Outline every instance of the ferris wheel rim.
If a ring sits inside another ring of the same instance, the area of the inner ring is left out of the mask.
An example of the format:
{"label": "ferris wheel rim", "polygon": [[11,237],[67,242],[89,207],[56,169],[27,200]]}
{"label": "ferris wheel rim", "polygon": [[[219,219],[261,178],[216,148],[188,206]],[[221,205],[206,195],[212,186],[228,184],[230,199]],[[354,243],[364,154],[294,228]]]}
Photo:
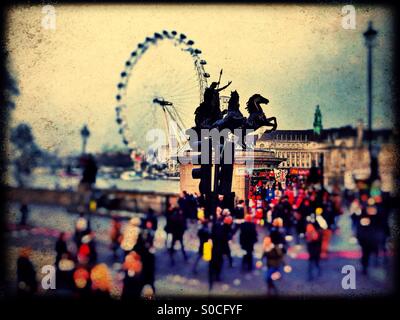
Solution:
{"label": "ferris wheel rim", "polygon": [[139,43],[136,49],[131,52],[130,57],[126,60],[123,71],[120,74],[120,79],[117,85],[117,93],[115,97],[117,104],[115,108],[116,114],[116,121],[119,128],[117,132],[121,135],[123,144],[127,146],[132,145],[133,139],[129,139],[124,132],[130,131],[127,121],[121,113],[125,109],[128,107],[126,99],[126,93],[128,86],[134,67],[145,54],[150,47],[155,46],[163,40],[167,40],[174,43],[175,46],[180,47],[182,51],[188,52],[193,59],[196,72],[199,91],[199,103],[201,103],[203,98],[204,92],[207,86],[207,80],[210,76],[205,70],[206,61],[201,58],[201,50],[193,46],[195,42],[187,38],[187,36],[174,30],[170,31],[164,30],[160,33],[156,31],[152,37],[146,37],[144,41]]}

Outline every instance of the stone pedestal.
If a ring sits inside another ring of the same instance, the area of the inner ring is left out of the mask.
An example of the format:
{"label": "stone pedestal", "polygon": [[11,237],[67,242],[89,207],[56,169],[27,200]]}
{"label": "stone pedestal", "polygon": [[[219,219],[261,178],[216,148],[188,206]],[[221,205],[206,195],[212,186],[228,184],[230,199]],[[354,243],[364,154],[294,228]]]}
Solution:
{"label": "stone pedestal", "polygon": [[[245,199],[248,189],[249,184],[248,180],[252,173],[252,169],[272,169],[277,168],[280,163],[286,160],[285,158],[280,158],[276,157],[274,152],[258,149],[251,151],[240,151],[236,153],[235,158],[232,187],[232,191],[235,192],[237,199]],[[180,190],[189,192],[190,193],[199,193],[199,184],[200,180],[194,180],[192,177],[192,169],[200,167],[199,165],[193,165],[191,162],[186,164],[180,164]],[[187,159],[191,159],[190,151],[187,155]]]}

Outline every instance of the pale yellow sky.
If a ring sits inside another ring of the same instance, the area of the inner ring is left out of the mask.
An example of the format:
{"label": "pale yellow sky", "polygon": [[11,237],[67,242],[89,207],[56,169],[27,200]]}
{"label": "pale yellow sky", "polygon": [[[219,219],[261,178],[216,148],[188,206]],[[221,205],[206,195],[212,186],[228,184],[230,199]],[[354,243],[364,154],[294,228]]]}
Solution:
{"label": "pale yellow sky", "polygon": [[[120,144],[115,118],[115,95],[120,73],[130,54],[145,37],[166,29],[185,33],[203,51],[202,57],[208,61],[207,71],[217,80],[220,68],[224,69],[223,82],[233,80],[231,88],[240,91],[242,107],[252,94],[260,93],[270,99],[266,114],[277,116],[280,129],[311,127],[315,105],[321,104],[325,127],[354,124],[357,119],[365,116],[365,51],[362,34],[371,18],[379,31],[378,44],[374,58],[376,83],[375,102],[379,107],[374,119],[376,125],[385,126],[392,124],[384,119],[390,115],[390,66],[392,62],[392,18],[389,10],[356,7],[357,26],[355,30],[344,30],[341,25],[341,6],[252,5],[56,5],[56,30],[46,30],[41,26],[42,6],[16,6],[8,13],[7,46],[10,56],[10,67],[19,84],[21,94],[16,100],[16,109],[13,113],[13,123],[24,121],[30,123],[40,145],[52,151],[59,149],[62,153],[80,149],[79,129],[86,121],[93,132],[88,147],[90,151],[98,150],[105,144]],[[157,47],[151,59],[144,56],[139,62],[143,70],[147,70],[149,93],[151,93],[151,75],[158,78]],[[132,126],[143,128],[155,124],[132,121]],[[131,85],[142,86],[140,79],[135,78]],[[180,61],[176,61],[177,74],[182,71]],[[194,104],[189,114],[198,106]],[[166,78],[167,87],[171,80]],[[174,60],[169,67],[174,68]]]}

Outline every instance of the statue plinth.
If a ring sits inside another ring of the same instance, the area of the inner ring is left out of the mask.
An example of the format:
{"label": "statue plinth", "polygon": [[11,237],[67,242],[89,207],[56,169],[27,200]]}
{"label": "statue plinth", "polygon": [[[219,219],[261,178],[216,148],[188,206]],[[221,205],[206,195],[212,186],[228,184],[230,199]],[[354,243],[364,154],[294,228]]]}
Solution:
{"label": "statue plinth", "polygon": [[[238,199],[245,199],[248,190],[249,178],[252,174],[252,169],[261,169],[270,170],[278,167],[281,162],[287,160],[284,158],[279,158],[275,156],[275,152],[261,149],[253,149],[255,150],[236,151],[235,156],[232,189]],[[192,169],[200,167],[201,165],[193,164],[192,159],[199,154],[191,151],[181,156],[180,173],[180,190],[199,194],[199,180],[192,179]]]}

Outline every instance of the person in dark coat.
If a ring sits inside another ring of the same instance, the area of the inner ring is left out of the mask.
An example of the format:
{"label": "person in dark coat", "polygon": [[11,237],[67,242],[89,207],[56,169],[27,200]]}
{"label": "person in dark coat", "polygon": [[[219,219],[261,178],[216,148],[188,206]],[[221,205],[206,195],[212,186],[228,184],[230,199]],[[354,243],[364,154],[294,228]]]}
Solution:
{"label": "person in dark coat", "polygon": [[198,256],[197,257],[193,267],[193,273],[197,274],[197,266],[200,260],[203,256],[204,250],[204,245],[211,237],[211,233],[209,227],[209,223],[206,219],[201,222],[201,227],[197,233],[199,240]]}
{"label": "person in dark coat", "polygon": [[356,229],[357,238],[360,246],[361,246],[362,255],[361,259],[362,269],[363,274],[367,276],[370,260],[370,256],[374,253],[376,254],[379,250],[380,239],[379,221],[379,217],[377,214],[377,208],[373,206],[365,206],[362,208],[362,212],[359,218]]}
{"label": "person in dark coat", "polygon": [[298,209],[295,214],[296,224],[296,229],[297,233],[296,242],[298,245],[300,242],[300,238],[305,235],[305,230],[307,222],[306,220],[307,216],[311,215],[312,211],[312,210],[309,198],[305,198],[301,203]]}
{"label": "person in dark coat", "polygon": [[116,260],[118,256],[117,252],[120,246],[122,237],[121,226],[121,225],[120,221],[116,218],[114,216],[111,222],[110,237],[110,249],[112,250],[113,254],[113,259]]}
{"label": "person in dark coat", "polygon": [[246,215],[245,222],[241,225],[240,230],[241,230],[240,235],[240,244],[242,248],[246,253],[243,257],[242,262],[242,270],[245,270],[246,265],[249,272],[253,269],[253,255],[254,245],[257,241],[257,233],[255,225],[252,221],[251,215]]}
{"label": "person in dark coat", "polygon": [[281,218],[275,218],[272,222],[272,226],[270,230],[270,236],[273,244],[277,245],[281,245],[281,246],[286,254],[287,249],[286,232],[284,227],[283,226],[283,219]]}
{"label": "person in dark coat", "polygon": [[224,209],[222,213],[222,215],[221,220],[223,217],[223,225],[224,235],[222,239],[223,256],[224,255],[228,256],[227,257],[229,262],[229,265],[232,269],[233,265],[233,260],[230,247],[230,242],[233,236],[234,232],[232,224],[233,224],[233,220],[230,214],[229,209]]}
{"label": "person in dark coat", "polygon": [[322,237],[321,232],[315,224],[309,222],[306,226],[306,231],[305,235],[309,257],[308,272],[308,280],[311,281],[313,280],[313,271],[314,267],[317,269],[319,277],[321,274],[320,259],[321,253]]}
{"label": "person in dark coat", "polygon": [[96,182],[96,178],[98,169],[95,159],[94,159],[93,155],[89,154],[83,166],[83,172],[82,176],[81,183],[85,183],[89,185],[91,187]]}
{"label": "person in dark coat", "polygon": [[21,213],[19,225],[22,226],[26,226],[29,212],[28,206],[24,203],[22,203],[20,209],[20,215]]}
{"label": "person in dark coat", "polygon": [[272,242],[271,238],[267,236],[263,241],[263,254],[262,258],[266,259],[266,263],[267,269],[264,276],[267,286],[267,293],[270,294],[275,293],[277,295],[278,291],[275,285],[274,281],[278,279],[275,275],[280,275],[281,269],[284,264],[284,256],[285,254],[281,245],[276,245]]}
{"label": "person in dark coat", "polygon": [[225,231],[223,225],[223,221],[217,220],[214,224],[212,228],[211,234],[212,244],[212,252],[211,259],[209,263],[209,290],[211,290],[213,285],[214,281],[221,281],[221,274],[223,262],[223,256],[224,252],[223,243],[225,236]]}
{"label": "person in dark coat", "polygon": [[55,248],[56,254],[56,258],[55,263],[57,267],[58,265],[58,264],[61,259],[62,255],[68,252],[68,249],[66,240],[66,236],[64,232],[61,232],[57,241],[56,242]]}
{"label": "person in dark coat", "polygon": [[174,257],[175,249],[174,249],[176,242],[179,242],[181,246],[181,250],[185,261],[187,261],[187,257],[184,246],[183,237],[184,233],[186,229],[186,219],[185,217],[182,209],[177,209],[173,214],[171,218],[171,226],[172,240],[171,245],[169,250],[171,262],[171,265],[174,265],[175,261],[174,262]]}
{"label": "person in dark coat", "polygon": [[151,208],[150,207],[144,219],[143,220],[142,228],[145,228],[147,223],[150,222],[151,224],[151,229],[154,231],[156,231],[158,227],[158,220],[153,209]]}
{"label": "person in dark coat", "polygon": [[74,277],[74,273],[76,270],[76,264],[71,254],[67,251],[60,256],[60,260],[56,265],[56,287],[57,289],[70,291],[75,289]]}
{"label": "person in dark coat", "polygon": [[154,286],[155,278],[155,256],[153,252],[154,232],[152,229],[152,225],[150,221],[148,221],[144,229],[140,233],[136,244],[133,249],[141,257],[142,267],[142,279],[144,285],[150,285],[154,294],[155,290],[155,284]]}
{"label": "person in dark coat", "polygon": [[170,234],[172,235],[171,230],[172,232],[172,226],[171,219],[176,209],[176,208],[172,207],[174,206],[168,205],[168,207],[165,213],[166,223],[164,227],[164,230],[166,234],[165,242],[165,246],[168,247],[168,239]]}
{"label": "person in dark coat", "polygon": [[135,251],[133,251],[127,255],[124,262],[123,267],[125,271],[125,276],[123,282],[123,288],[121,298],[121,300],[139,299],[141,297],[141,293],[144,286],[143,274],[142,273],[143,267],[142,263],[141,258]]}
{"label": "person in dark coat", "polygon": [[142,277],[143,285],[150,285],[154,293],[156,292],[155,287],[155,254],[154,254],[152,249],[148,249],[143,252],[141,258],[142,256],[143,269],[142,273]]}
{"label": "person in dark coat", "polygon": [[233,211],[233,217],[236,219],[244,219],[245,213],[245,204],[244,200],[239,200],[238,204],[235,207]]}
{"label": "person in dark coat", "polygon": [[289,199],[287,195],[286,195],[281,198],[282,205],[282,213],[283,225],[287,231],[287,234],[292,234],[293,220],[294,219],[293,215],[293,211],[292,206],[289,201]]}
{"label": "person in dark coat", "polygon": [[30,259],[31,248],[22,248],[19,257],[17,261],[17,284],[18,282],[17,292],[18,296],[25,297],[29,297],[36,293],[37,289],[36,271]]}
{"label": "person in dark coat", "polygon": [[183,191],[179,199],[178,200],[178,204],[179,208],[183,211],[183,214],[185,218],[189,218],[190,214],[190,203],[189,194],[185,191]]}

